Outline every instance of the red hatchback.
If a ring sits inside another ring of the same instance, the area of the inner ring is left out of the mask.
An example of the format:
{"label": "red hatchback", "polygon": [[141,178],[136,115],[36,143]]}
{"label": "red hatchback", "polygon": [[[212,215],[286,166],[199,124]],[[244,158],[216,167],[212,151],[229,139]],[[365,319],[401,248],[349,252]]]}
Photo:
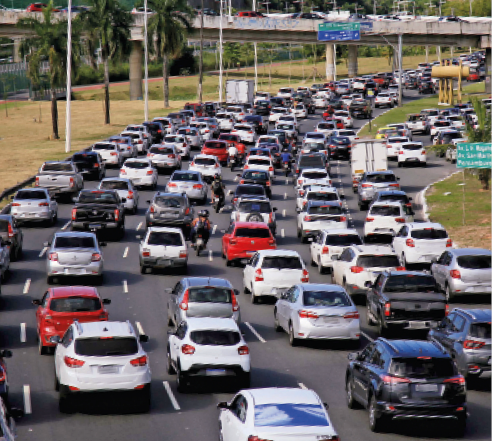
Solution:
{"label": "red hatchback", "polygon": [[41,300],[34,300],[31,302],[39,307],[36,312],[37,326],[38,342],[39,353],[43,354],[56,345],[50,341],[50,337],[57,336],[62,338],[71,323],[75,320],[82,322],[107,321],[109,316],[108,312],[103,305],[110,304],[110,299],[101,299],[96,288],[92,287],[78,286],[72,287],[58,287],[48,289]]}
{"label": "red hatchback", "polygon": [[[49,5],[42,3],[33,3],[27,7],[26,10],[28,12],[42,12],[42,9],[47,7]],[[60,12],[60,10],[55,8],[53,8],[52,11],[55,12]]]}
{"label": "red hatchback", "polygon": [[219,140],[211,140],[205,142],[201,150],[201,154],[211,155],[217,157],[219,161],[222,165],[226,165],[228,161],[228,146],[227,142]]}
{"label": "red hatchback", "polygon": [[242,260],[246,260],[252,257],[255,252],[260,250],[277,249],[276,241],[273,236],[269,227],[266,223],[254,222],[237,222],[230,225],[227,231],[222,238],[222,257],[226,259],[226,265],[231,266],[233,261]]}

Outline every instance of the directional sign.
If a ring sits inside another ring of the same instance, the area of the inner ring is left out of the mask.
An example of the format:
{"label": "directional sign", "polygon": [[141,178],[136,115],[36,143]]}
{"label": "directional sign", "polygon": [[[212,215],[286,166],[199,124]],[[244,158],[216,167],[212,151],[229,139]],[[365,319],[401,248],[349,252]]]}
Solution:
{"label": "directional sign", "polygon": [[457,168],[491,168],[492,164],[492,143],[457,143]]}
{"label": "directional sign", "polygon": [[337,22],[329,22],[325,23],[319,24],[318,31],[318,41],[339,41],[360,40],[360,23],[356,22],[343,23]]}
{"label": "directional sign", "polygon": [[339,22],[326,22],[319,25],[318,30],[319,32],[334,31],[360,31],[360,22],[347,22],[343,23]]}

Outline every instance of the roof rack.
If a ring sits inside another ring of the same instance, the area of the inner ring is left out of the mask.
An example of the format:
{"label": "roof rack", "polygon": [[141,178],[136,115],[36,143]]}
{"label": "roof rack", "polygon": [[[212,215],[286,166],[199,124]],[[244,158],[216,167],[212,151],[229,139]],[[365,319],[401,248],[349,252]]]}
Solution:
{"label": "roof rack", "polygon": [[401,352],[399,350],[399,349],[394,346],[390,341],[385,338],[379,338],[379,340],[384,342],[397,353]]}

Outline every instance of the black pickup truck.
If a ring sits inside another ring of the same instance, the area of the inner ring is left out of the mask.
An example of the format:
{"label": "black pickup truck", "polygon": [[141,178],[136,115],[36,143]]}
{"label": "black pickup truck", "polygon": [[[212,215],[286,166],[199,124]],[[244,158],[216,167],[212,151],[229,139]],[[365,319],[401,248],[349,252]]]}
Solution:
{"label": "black pickup truck", "polygon": [[75,201],[75,205],[72,210],[71,225],[72,230],[89,230],[93,231],[102,230],[111,230],[115,232],[120,240],[124,236],[125,230],[125,211],[124,202],[126,202],[125,198],[120,198],[116,190],[82,190],[79,194]]}
{"label": "black pickup truck", "polygon": [[372,104],[371,100],[364,100],[358,99],[352,101],[348,109],[352,117],[357,118],[357,117],[366,118],[372,118]]}
{"label": "black pickup truck", "polygon": [[434,326],[446,316],[448,310],[448,306],[445,295],[440,292],[433,276],[422,272],[402,271],[387,271],[378,275],[374,283],[366,282],[368,288],[367,295],[367,321],[369,325],[377,324],[381,337],[389,334],[390,329],[426,330]]}

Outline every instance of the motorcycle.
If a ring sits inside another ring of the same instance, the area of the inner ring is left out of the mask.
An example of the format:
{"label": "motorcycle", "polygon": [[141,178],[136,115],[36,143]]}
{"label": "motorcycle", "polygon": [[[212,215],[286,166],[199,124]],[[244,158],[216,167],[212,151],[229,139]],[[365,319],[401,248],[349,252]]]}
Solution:
{"label": "motorcycle", "polygon": [[236,166],[237,161],[236,156],[231,156],[229,160],[229,161],[231,172],[233,171],[235,166]]}
{"label": "motorcycle", "polygon": [[284,161],[282,166],[284,171],[285,171],[285,176],[286,178],[291,170],[291,163],[288,161]]}
{"label": "motorcycle", "polygon": [[214,196],[213,201],[213,206],[216,213],[218,213],[220,210],[224,205],[225,199],[225,195],[223,194],[218,196],[216,195]]}
{"label": "motorcycle", "polygon": [[205,243],[203,235],[204,233],[205,227],[204,222],[200,221],[196,224],[195,231],[195,239],[193,245],[195,249],[196,256],[199,256],[201,251],[205,249]]}

